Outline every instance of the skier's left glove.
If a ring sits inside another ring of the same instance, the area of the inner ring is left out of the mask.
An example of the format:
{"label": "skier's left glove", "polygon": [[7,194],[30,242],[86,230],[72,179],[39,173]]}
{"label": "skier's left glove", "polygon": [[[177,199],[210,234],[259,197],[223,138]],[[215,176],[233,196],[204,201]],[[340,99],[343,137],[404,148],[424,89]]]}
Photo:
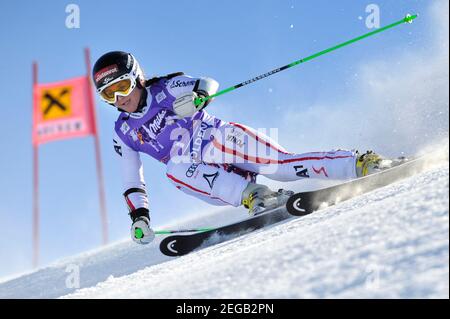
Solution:
{"label": "skier's left glove", "polygon": [[145,208],[139,208],[130,213],[130,218],[131,216],[133,222],[131,227],[130,234],[133,241],[139,244],[147,244],[153,241],[155,237],[154,231],[151,229],[150,224],[149,211]]}
{"label": "skier's left glove", "polygon": [[195,102],[197,98],[203,98],[207,96],[207,92],[202,92],[188,92],[182,95],[176,99],[173,103],[173,108],[175,113],[181,118],[190,117],[197,112],[203,109],[211,101],[209,100],[205,101],[196,106]]}

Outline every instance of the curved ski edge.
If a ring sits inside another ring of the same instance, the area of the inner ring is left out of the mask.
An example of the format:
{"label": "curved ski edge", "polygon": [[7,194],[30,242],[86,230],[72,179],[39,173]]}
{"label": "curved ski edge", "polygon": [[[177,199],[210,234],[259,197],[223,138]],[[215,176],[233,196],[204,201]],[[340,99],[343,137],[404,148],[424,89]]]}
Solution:
{"label": "curved ski edge", "polygon": [[[224,242],[276,223],[292,217],[282,206],[274,209],[271,209],[267,212],[245,219],[241,221],[223,226],[210,231],[203,232],[186,235],[177,235],[169,236],[163,239],[160,244],[160,251],[165,255],[172,257],[183,256],[201,247],[206,243],[213,245]],[[210,243],[210,239],[214,239]]]}

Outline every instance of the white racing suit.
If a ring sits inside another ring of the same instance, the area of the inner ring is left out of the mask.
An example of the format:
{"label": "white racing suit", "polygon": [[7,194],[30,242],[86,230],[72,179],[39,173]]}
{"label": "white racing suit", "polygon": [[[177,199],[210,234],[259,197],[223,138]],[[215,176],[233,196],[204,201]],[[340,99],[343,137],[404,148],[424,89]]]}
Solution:
{"label": "white racing suit", "polygon": [[208,114],[203,110],[197,112],[189,118],[178,119],[172,105],[176,98],[183,93],[196,90],[202,82],[210,79],[196,79],[181,74],[172,78],[163,78],[147,87],[147,105],[138,113],[129,114],[121,113],[115,127],[114,149],[121,157],[125,196],[130,211],[143,207],[148,209],[148,202],[142,164],[139,153],[145,153],[166,164],[167,168],[166,176],[179,190],[215,205],[228,205],[237,206],[241,205],[243,191],[250,181],[255,181],[257,174],[278,181],[292,181],[309,178],[344,180],[356,178],[356,171],[355,167],[356,155],[354,151],[341,150],[326,152],[314,152],[302,154],[290,153],[266,135],[241,124],[226,122]]}

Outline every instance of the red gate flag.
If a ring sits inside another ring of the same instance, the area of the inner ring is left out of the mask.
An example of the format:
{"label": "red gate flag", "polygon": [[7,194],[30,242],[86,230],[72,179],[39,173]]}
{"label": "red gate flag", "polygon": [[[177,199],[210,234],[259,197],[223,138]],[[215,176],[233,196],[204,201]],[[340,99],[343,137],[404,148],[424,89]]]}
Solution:
{"label": "red gate flag", "polygon": [[90,100],[90,85],[88,76],[84,76],[63,81],[45,84],[40,84],[36,83],[33,87],[33,122],[32,143],[36,146],[40,144],[58,140],[79,137],[96,134],[96,127],[93,116],[93,106]]}
{"label": "red gate flag", "polygon": [[33,265],[38,266],[39,250],[39,194],[38,149],[40,144],[65,139],[93,135],[95,144],[95,153],[100,205],[100,214],[102,222],[102,235],[104,244],[108,243],[108,224],[106,208],[99,139],[97,132],[95,105],[90,76],[90,53],[87,47],[85,51],[86,75],[68,80],[44,84],[38,83],[38,63],[33,63],[32,114],[33,180]]}

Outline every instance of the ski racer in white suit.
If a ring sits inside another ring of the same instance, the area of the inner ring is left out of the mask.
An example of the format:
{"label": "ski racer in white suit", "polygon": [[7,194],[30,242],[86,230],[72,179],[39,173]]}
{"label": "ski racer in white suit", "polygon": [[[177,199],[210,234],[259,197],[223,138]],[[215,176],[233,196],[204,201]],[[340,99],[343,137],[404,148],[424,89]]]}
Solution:
{"label": "ski racer in white suit", "polygon": [[166,176],[176,187],[186,193],[215,205],[245,206],[252,215],[270,207],[284,203],[292,192],[281,190],[277,192],[255,182],[258,174],[278,181],[293,181],[306,178],[313,178],[347,180],[366,175],[375,169],[381,157],[371,152],[360,155],[355,151],[342,150],[299,154],[289,152],[268,137],[245,125],[221,120],[207,113],[204,109],[213,99],[209,99],[197,107],[193,101],[198,97],[206,97],[217,92],[219,84],[211,78],[195,78],[179,73],[146,80],[137,60],[129,53],[114,50],[99,58],[93,69],[93,79],[98,93],[103,100],[116,107],[121,112],[115,124],[114,148],[121,160],[124,194],[132,221],[131,236],[134,241],[144,244],[153,241],[154,234],[150,226],[149,206],[140,153],[145,153],[167,165]]}

